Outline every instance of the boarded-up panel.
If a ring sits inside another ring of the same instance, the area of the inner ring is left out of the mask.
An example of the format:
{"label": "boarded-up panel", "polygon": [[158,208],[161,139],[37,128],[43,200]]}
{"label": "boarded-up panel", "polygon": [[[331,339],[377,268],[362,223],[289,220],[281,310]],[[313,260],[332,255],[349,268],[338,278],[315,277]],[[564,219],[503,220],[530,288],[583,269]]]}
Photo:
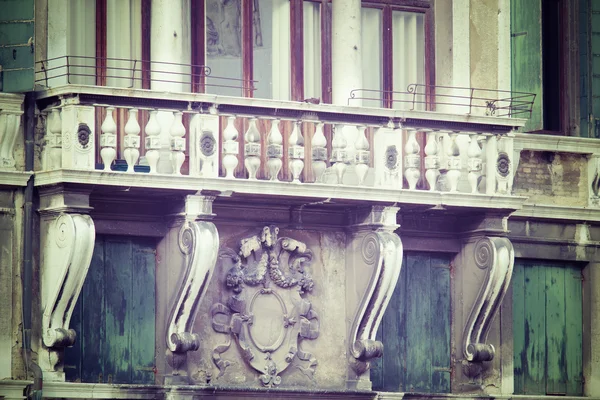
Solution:
{"label": "boarded-up panel", "polygon": [[513,282],[513,306],[515,394],[537,394],[582,395],[582,359],[581,355],[582,323],[581,270],[576,266],[555,264],[544,262],[520,261],[516,263]]}
{"label": "boarded-up panel", "polygon": [[449,287],[450,281],[449,256],[429,253],[408,253],[404,258],[400,278],[383,319],[378,334],[384,344],[384,356],[376,365],[372,372],[373,390],[403,392],[436,392],[441,393],[450,391],[450,294]]}
{"label": "boarded-up panel", "polygon": [[513,91],[532,93],[536,94],[533,110],[531,117],[522,129],[524,132],[542,129],[542,49],[541,26],[541,0],[511,0],[511,86]]}
{"label": "boarded-up panel", "polygon": [[75,309],[72,326],[77,331],[78,337],[76,346],[65,353],[65,365],[73,368],[66,370],[68,381],[108,383],[128,383],[149,384],[154,383],[155,329],[155,262],[154,243],[145,239],[115,238],[97,237],[91,264],[83,289]]}
{"label": "boarded-up panel", "polygon": [[33,90],[34,84],[34,49],[33,45],[34,31],[34,0],[0,0],[0,92],[24,92]]}

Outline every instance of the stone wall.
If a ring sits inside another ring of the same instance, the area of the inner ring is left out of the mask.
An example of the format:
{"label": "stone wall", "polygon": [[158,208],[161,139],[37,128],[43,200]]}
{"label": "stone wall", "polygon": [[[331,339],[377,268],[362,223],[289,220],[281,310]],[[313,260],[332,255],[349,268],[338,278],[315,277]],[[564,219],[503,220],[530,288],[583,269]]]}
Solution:
{"label": "stone wall", "polygon": [[580,154],[540,151],[526,151],[521,152],[519,164],[515,176],[513,188],[513,194],[529,197],[527,203],[571,206],[578,207],[587,206],[588,196],[587,158]]}

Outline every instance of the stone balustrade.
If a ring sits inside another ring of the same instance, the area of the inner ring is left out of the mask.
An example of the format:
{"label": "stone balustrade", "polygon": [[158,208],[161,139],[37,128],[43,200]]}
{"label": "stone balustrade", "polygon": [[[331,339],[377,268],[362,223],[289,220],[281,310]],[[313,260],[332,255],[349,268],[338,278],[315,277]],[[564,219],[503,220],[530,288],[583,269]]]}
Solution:
{"label": "stone balustrade", "polygon": [[315,112],[301,114],[299,118],[279,117],[263,110],[253,115],[241,107],[238,114],[219,110],[217,103],[199,110],[117,106],[64,104],[46,109],[45,144],[42,169],[48,171],[59,169],[101,170],[108,173],[185,175],[193,177],[244,180],[264,180],[306,184],[338,185],[444,192],[459,192],[477,194],[510,194],[512,183],[513,134],[510,129],[500,134],[478,128],[488,126],[481,124],[457,129],[456,124],[437,122],[436,127],[422,126],[396,118],[378,118],[377,123],[341,114],[333,121]]}

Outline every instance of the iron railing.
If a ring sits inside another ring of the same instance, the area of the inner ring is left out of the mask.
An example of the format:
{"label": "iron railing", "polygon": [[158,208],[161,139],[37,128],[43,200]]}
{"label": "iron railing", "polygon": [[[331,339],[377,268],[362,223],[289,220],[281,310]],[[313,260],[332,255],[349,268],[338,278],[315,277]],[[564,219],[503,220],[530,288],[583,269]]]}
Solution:
{"label": "iron railing", "polygon": [[530,118],[536,95],[531,93],[479,88],[418,84],[408,84],[406,91],[391,91],[368,89],[356,89],[351,91],[348,100],[348,105],[352,105],[359,101],[364,102],[387,102],[391,104],[391,108],[396,108],[395,104],[407,105],[409,110],[438,110],[444,107],[454,107],[454,110],[466,110],[465,114],[471,114],[477,109],[484,110],[483,114],[491,116]]}

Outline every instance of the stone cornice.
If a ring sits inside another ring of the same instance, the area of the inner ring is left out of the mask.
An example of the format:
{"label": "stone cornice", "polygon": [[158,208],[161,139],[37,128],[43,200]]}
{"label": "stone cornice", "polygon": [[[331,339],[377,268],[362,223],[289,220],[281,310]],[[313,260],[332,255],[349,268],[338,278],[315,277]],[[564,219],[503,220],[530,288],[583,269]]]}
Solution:
{"label": "stone cornice", "polygon": [[579,222],[600,222],[600,209],[580,207],[573,207],[549,205],[541,205],[537,204],[531,205],[525,204],[522,208],[514,212],[511,216],[511,218],[525,218],[540,219],[563,220]]}
{"label": "stone cornice", "polygon": [[33,174],[33,172],[9,171],[0,171],[0,187],[4,186],[17,187],[22,187],[27,186],[27,182]]}
{"label": "stone cornice", "polygon": [[455,193],[408,190],[397,190],[381,188],[318,184],[318,183],[299,184],[261,180],[210,178],[156,174],[113,172],[61,169],[63,170],[45,171],[36,173],[36,186],[41,187],[55,185],[63,183],[97,187],[143,188],[162,190],[175,190],[196,192],[205,191],[216,191],[222,196],[240,197],[260,195],[262,200],[267,196],[288,201],[294,198],[296,203],[308,206],[312,204],[325,203],[348,205],[357,205],[369,203],[378,203],[388,205],[417,204],[434,206],[464,208],[516,210],[521,208],[527,197],[460,193]]}
{"label": "stone cornice", "polygon": [[6,112],[19,114],[23,114],[23,108],[24,95],[19,94],[1,93],[0,91],[0,112]]}
{"label": "stone cornice", "polygon": [[562,152],[586,154],[600,153],[600,141],[595,138],[584,138],[576,137],[533,134],[515,133],[514,146],[515,151],[525,150]]}

